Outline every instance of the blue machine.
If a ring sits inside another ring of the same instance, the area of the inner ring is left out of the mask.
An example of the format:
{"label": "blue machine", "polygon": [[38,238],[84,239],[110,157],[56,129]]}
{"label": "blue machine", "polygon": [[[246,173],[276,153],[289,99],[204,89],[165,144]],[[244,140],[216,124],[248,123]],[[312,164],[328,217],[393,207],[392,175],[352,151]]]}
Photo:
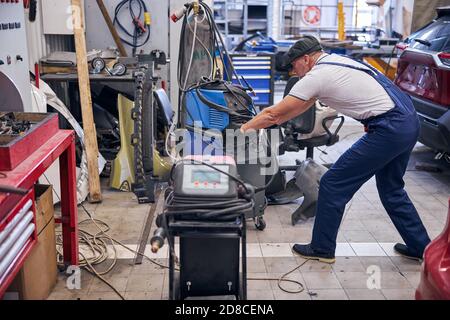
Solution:
{"label": "blue machine", "polygon": [[205,98],[212,102],[221,106],[224,108],[228,109],[224,96],[223,91],[215,90],[201,89],[197,90],[193,89],[187,92],[185,97],[186,115],[185,125],[194,126],[194,122],[201,122],[200,126],[205,129],[216,129],[222,132],[229,124],[229,114],[212,108],[203,102],[199,97],[198,92]]}
{"label": "blue machine", "polygon": [[[230,122],[229,114],[212,108],[202,101],[199,94],[205,99],[222,107],[228,109],[224,96],[224,92],[219,90],[197,89],[192,89],[185,93],[185,125],[192,127],[196,126],[204,130],[216,130],[223,132]],[[186,143],[191,146],[185,150],[185,154],[203,154],[208,147],[210,155],[223,155],[223,144],[222,139],[217,139],[214,137],[210,137],[201,133],[188,130],[185,134],[184,138]]]}
{"label": "blue machine", "polygon": [[189,90],[184,94],[183,105],[183,112],[184,124],[188,130],[184,136],[184,142],[191,147],[184,148],[185,154],[202,154],[206,152],[213,155],[222,155],[224,147],[224,133],[227,128],[236,128],[253,117],[255,113],[252,100],[243,88],[232,84],[221,81],[212,81]]}

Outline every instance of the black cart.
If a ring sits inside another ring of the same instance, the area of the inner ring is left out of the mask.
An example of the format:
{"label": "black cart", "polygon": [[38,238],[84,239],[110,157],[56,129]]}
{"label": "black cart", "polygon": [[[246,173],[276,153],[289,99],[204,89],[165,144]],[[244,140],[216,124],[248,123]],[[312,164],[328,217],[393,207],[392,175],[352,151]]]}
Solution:
{"label": "black cart", "polygon": [[[240,217],[231,222],[211,221],[177,220],[172,218],[168,220],[169,260],[169,300],[207,299],[242,300],[247,299],[246,235],[245,214]],[[179,270],[175,270],[174,247],[176,237],[179,237],[180,251]]]}

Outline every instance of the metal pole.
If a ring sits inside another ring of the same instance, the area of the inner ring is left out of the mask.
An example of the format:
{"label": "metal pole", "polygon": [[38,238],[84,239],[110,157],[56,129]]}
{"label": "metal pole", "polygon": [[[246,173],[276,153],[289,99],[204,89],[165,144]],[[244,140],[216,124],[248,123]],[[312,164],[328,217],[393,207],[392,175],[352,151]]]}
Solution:
{"label": "metal pole", "polygon": [[243,2],[244,9],[243,7],[244,15],[244,19],[243,30],[244,38],[247,38],[248,36],[248,2],[249,1],[245,0]]}

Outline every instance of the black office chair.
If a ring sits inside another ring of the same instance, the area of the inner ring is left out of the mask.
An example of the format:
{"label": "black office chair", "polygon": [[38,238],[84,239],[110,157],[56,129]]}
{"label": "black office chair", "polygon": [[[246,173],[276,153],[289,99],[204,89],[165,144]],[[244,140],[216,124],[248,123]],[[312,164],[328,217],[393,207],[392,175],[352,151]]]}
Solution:
{"label": "black office chair", "polygon": [[[280,153],[284,154],[284,151],[297,151],[306,149],[306,158],[313,158],[315,147],[326,146],[330,146],[339,141],[339,136],[338,134],[344,122],[344,117],[339,115],[323,118],[322,125],[326,133],[322,135],[306,139],[299,139],[299,134],[310,134],[314,129],[316,117],[316,107],[312,106],[312,107],[299,116],[286,122],[282,126],[284,129],[284,140],[280,148]],[[288,81],[284,93],[284,97],[288,95],[292,88],[298,81],[300,77],[291,77]],[[326,125],[328,121],[332,121],[336,119],[341,119],[335,131],[332,133]]]}
{"label": "black office chair", "polygon": [[[324,118],[321,124],[325,130],[325,134],[305,139],[299,139],[299,134],[310,134],[314,129],[316,118],[316,107],[312,106],[307,111],[293,119],[292,119],[281,125],[284,129],[282,136],[282,142],[279,148],[279,154],[284,154],[285,151],[292,151],[297,152],[306,148],[306,158],[313,158],[315,147],[326,146],[331,146],[339,141],[339,132],[344,122],[344,117],[339,115]],[[295,183],[295,178],[286,183],[285,171],[296,171],[301,164],[301,160],[296,160],[296,165],[286,166],[281,166],[270,184],[266,189],[266,194],[269,204],[284,204],[295,200],[301,196],[300,191]],[[288,95],[292,88],[299,79],[299,77],[291,77],[288,81],[284,93],[284,97]],[[327,122],[340,118],[340,121],[334,132],[331,132],[327,126]]]}

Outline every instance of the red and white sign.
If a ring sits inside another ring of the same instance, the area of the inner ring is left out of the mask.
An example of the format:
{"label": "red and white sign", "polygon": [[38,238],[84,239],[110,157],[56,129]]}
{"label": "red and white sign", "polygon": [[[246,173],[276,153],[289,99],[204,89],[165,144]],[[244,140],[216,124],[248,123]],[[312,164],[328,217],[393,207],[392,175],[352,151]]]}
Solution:
{"label": "red and white sign", "polygon": [[319,24],[321,16],[321,12],[318,6],[308,6],[304,9],[303,14],[303,19],[306,24],[311,25],[315,25]]}

